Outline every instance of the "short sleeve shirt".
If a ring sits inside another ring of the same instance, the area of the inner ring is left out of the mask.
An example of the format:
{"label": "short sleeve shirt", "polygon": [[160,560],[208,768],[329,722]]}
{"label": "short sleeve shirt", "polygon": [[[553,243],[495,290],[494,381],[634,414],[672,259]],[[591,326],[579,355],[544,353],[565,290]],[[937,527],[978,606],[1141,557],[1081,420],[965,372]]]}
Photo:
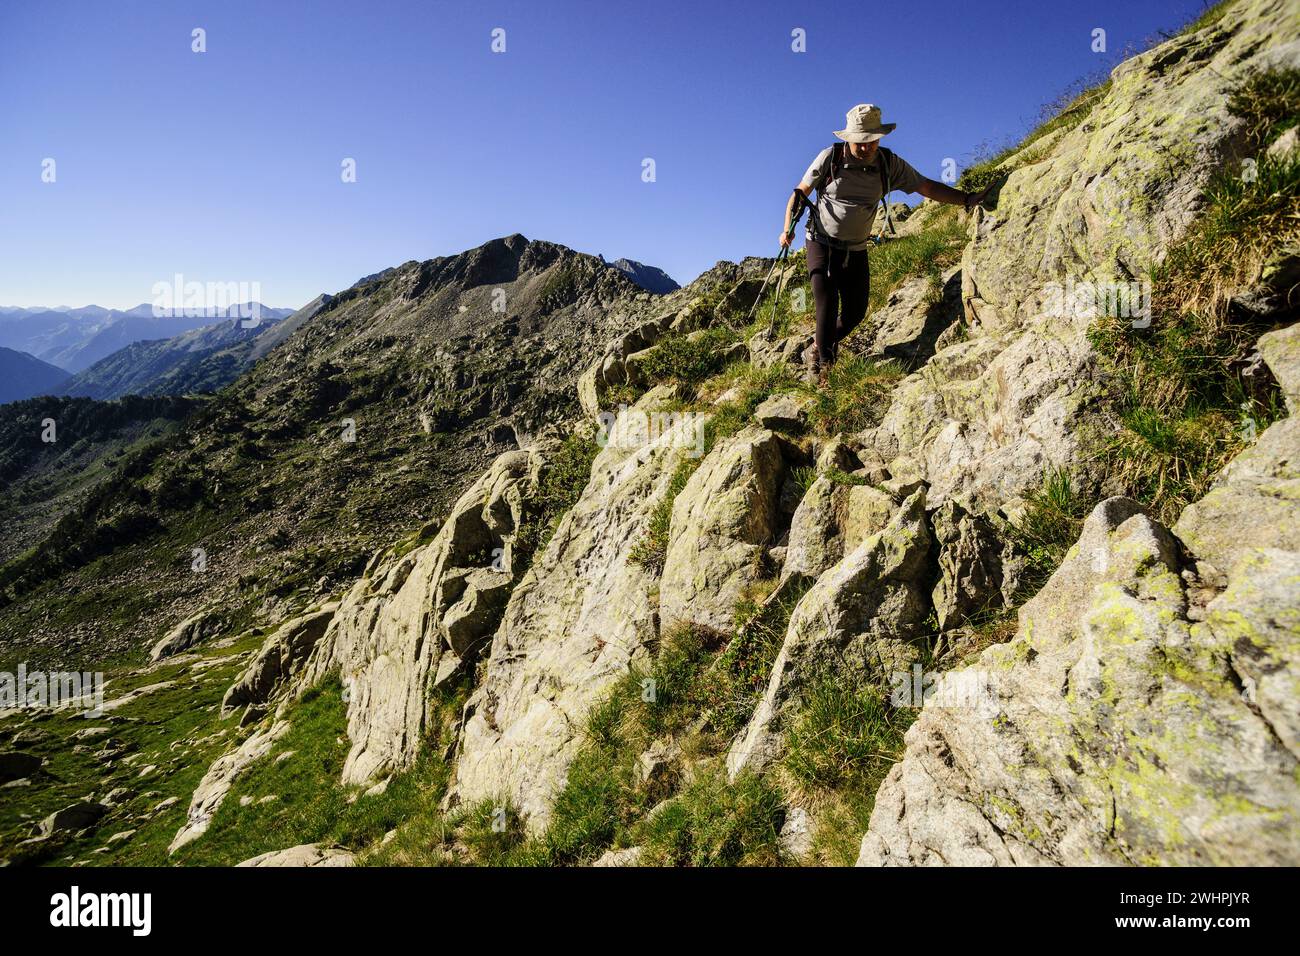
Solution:
{"label": "short sleeve shirt", "polygon": [[[882,185],[879,165],[883,157],[878,151],[876,157],[865,167],[846,154],[840,176],[834,183],[828,183],[825,190],[819,191],[816,212],[822,228],[832,239],[846,243],[851,250],[867,249],[876,212],[882,196]],[[912,167],[891,151],[888,180],[891,189],[915,193],[923,177]],[[828,147],[819,153],[804,175],[800,185],[807,187],[819,186],[829,175],[833,147]],[[813,239],[811,217],[808,228],[808,238]]]}

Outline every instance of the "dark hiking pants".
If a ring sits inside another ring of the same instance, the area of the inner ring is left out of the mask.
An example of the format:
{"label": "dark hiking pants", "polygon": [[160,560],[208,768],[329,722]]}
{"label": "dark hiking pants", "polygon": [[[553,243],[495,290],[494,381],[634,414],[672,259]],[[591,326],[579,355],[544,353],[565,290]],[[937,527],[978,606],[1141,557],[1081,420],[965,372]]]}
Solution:
{"label": "dark hiking pants", "polygon": [[816,313],[816,348],[821,363],[827,366],[836,360],[839,341],[846,337],[865,317],[868,305],[869,285],[868,250],[848,252],[831,248],[821,242],[807,241],[807,261]]}

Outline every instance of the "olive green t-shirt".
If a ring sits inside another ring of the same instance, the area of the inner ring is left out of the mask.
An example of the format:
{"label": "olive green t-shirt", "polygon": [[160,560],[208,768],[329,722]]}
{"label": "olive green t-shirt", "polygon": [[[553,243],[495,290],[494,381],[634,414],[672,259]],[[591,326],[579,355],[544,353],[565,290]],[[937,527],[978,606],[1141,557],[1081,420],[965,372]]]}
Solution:
{"label": "olive green t-shirt", "polygon": [[[839,178],[819,194],[816,210],[822,227],[831,238],[846,243],[851,250],[867,249],[875,215],[882,196],[882,185],[879,166],[882,156],[879,152],[866,168],[846,153]],[[891,189],[915,193],[922,178],[914,168],[891,152],[892,161],[889,168],[889,184]],[[812,187],[819,185],[829,174],[833,147],[828,147],[818,154],[801,181],[801,186]],[[808,238],[813,238],[809,217]]]}

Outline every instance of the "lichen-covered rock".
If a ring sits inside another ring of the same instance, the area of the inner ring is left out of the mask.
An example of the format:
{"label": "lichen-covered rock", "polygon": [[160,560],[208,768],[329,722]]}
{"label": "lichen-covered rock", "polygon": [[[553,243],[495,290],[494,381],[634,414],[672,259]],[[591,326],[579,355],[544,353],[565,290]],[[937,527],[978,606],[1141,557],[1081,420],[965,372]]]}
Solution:
{"label": "lichen-covered rock", "polygon": [[268,867],[349,867],[353,865],[354,855],[345,848],[325,846],[318,844],[305,844],[281,850],[267,852],[236,864],[237,867],[263,868]]}
{"label": "lichen-covered rock", "polygon": [[1293,864],[1300,860],[1300,788],[1296,787],[1294,702],[1300,670],[1300,594],[1296,552],[1251,549],[1233,566],[1225,592],[1198,611],[1181,543],[1128,499],[1107,499],[1088,517],[1079,541],[1043,589],[1021,609],[1019,634],[1010,643],[989,648],[972,666],[945,676],[939,687],[977,677],[992,699],[925,709],[908,733],[906,753],[880,788],[859,865],[1120,864]]}
{"label": "lichen-covered rock", "polygon": [[638,866],[643,852],[641,847],[628,847],[628,848],[608,850],[592,863],[592,867],[633,867]]}
{"label": "lichen-covered rock", "polygon": [[577,382],[577,390],[580,406],[585,416],[591,420],[595,420],[601,412],[601,406],[605,390],[604,384],[600,377],[602,372],[600,363],[596,362],[587,367],[579,376]]}
{"label": "lichen-covered rock", "polygon": [[342,600],[329,631],[306,668],[299,687],[315,685],[335,670],[341,674],[348,696],[348,731],[351,747],[343,771],[344,783],[363,784],[410,765],[417,755],[431,706],[430,692],[438,674],[479,651],[495,631],[518,575],[512,542],[546,452],[537,450],[504,453],[457,501],[432,542],[380,565],[359,581]]}
{"label": "lichen-covered rock", "polygon": [[796,432],[802,429],[807,419],[807,400],[788,393],[772,396],[761,403],[754,413],[754,419],[764,428],[781,431]]}
{"label": "lichen-covered rock", "polygon": [[732,631],[735,603],[759,576],[761,551],[778,536],[780,491],[788,469],[782,439],[771,431],[749,427],[713,450],[691,476],[674,501],[664,565],[659,586],[661,628],[665,633],[679,626],[690,626],[721,633]]}
{"label": "lichen-covered rock", "polygon": [[764,328],[750,337],[747,343],[750,361],[756,368],[765,369],[779,363],[797,367],[806,364],[804,356],[813,343],[813,335],[809,332],[796,332],[790,335],[784,336],[770,334],[768,329]]}
{"label": "lichen-covered rock", "polygon": [[268,636],[257,654],[226,693],[222,702],[222,717],[227,716],[242,707],[250,705],[259,706],[268,702],[276,693],[285,688],[305,664],[333,618],[338,603],[331,603],[286,622]]}
{"label": "lichen-covered rock", "polygon": [[1225,468],[1206,496],[1186,508],[1173,528],[1199,561],[1202,576],[1222,584],[1222,577],[1249,549],[1273,547],[1294,551],[1300,550],[1300,418],[1292,416],[1269,427]]}
{"label": "lichen-covered rock", "polygon": [[444,579],[444,586],[453,582],[461,597],[444,612],[440,630],[451,651],[461,658],[469,657],[478,647],[482,641],[490,636],[499,621],[514,583],[512,577],[503,570],[492,567],[473,569],[464,574]]}
{"label": "lichen-covered rock", "polygon": [[821,475],[809,485],[793,516],[785,549],[782,578],[797,577],[813,579],[843,558],[843,512],[847,497],[847,488]]}
{"label": "lichen-covered rock", "polygon": [[780,844],[783,851],[797,860],[809,855],[813,849],[814,826],[809,814],[803,807],[794,807],[787,815],[779,835]]}
{"label": "lichen-covered rock", "polygon": [[977,219],[972,242],[962,261],[968,318],[987,329],[1014,328],[1042,312],[1048,280],[1123,281],[1146,274],[1198,214],[1203,184],[1232,152],[1244,121],[1228,110],[1229,92],[1252,71],[1280,58],[1296,65],[1300,27],[1292,5],[1282,0],[1245,0],[1232,5],[1216,25],[1175,37],[1116,66],[1109,89],[1082,123],[1012,173],[1000,190],[994,214]]}
{"label": "lichen-covered rock", "polygon": [[927,568],[932,541],[926,521],[924,490],[917,490],[899,509],[886,528],[862,543],[840,562],[822,574],[794,608],[765,692],[746,728],[733,743],[727,757],[727,770],[733,779],[743,770],[760,770],[774,760],[783,750],[784,718],[798,709],[801,693],[810,681],[827,672],[858,674],[864,681],[910,665],[918,650],[911,643],[918,635],[929,610]]}
{"label": "lichen-covered rock", "polygon": [[218,634],[226,627],[227,618],[218,610],[209,608],[199,612],[182,621],[152,647],[149,657],[152,663],[182,652]]}
{"label": "lichen-covered rock", "polygon": [[851,485],[822,474],[806,490],[792,518],[782,573],[782,579],[797,578],[815,579],[869,537],[883,529],[894,515],[898,504],[888,492],[870,485]]}
{"label": "lichen-covered rock", "polygon": [[927,276],[916,277],[905,282],[891,294],[885,306],[871,316],[871,325],[863,351],[876,357],[896,360],[909,371],[922,366],[933,354],[940,335],[962,317],[961,280],[958,266],[943,272],[937,291]]}
{"label": "lichen-covered rock", "polygon": [[642,785],[661,785],[675,775],[682,757],[682,751],[680,745],[670,739],[665,738],[653,741],[649,748],[638,756],[636,764],[636,775],[638,783]]}
{"label": "lichen-covered rock", "polygon": [[1213,635],[1218,647],[1230,653],[1232,670],[1240,677],[1243,696],[1256,707],[1282,745],[1300,761],[1300,645],[1300,552],[1267,547],[1252,550],[1241,558],[1226,589],[1206,605],[1205,625]]}
{"label": "lichen-covered rock", "polygon": [[1007,345],[986,335],[948,347],[896,387],[893,402],[878,426],[862,436],[895,476],[928,481],[935,504],[950,498],[964,499],[977,511],[993,511],[1004,502],[1037,488],[1047,468],[1081,460],[1079,412],[1093,393],[1088,384],[1094,377],[1096,359],[1079,328],[1077,338],[1070,339],[1061,325],[1048,323]]}
{"label": "lichen-covered rock", "polygon": [[998,609],[1003,603],[1002,543],[992,525],[986,518],[968,513],[953,501],[947,501],[931,514],[931,524],[938,548],[939,574],[932,596],[936,619],[941,631],[946,631],[962,624],[979,612]]}
{"label": "lichen-covered rock", "polygon": [[696,421],[687,417],[644,443],[633,439],[638,413],[644,410],[640,402],[615,422],[616,440],[609,441],[594,460],[589,483],[513,593],[493,641],[483,681],[467,705],[451,801],[507,799],[525,815],[531,828],[543,827],[579,741],[589,707],[637,660],[647,657],[647,646],[657,637],[655,575],[632,559],[649,519],[666,495],[677,467],[696,446]]}
{"label": "lichen-covered rock", "polygon": [[609,388],[636,381],[635,363],[629,368],[629,358],[636,353],[644,354],[657,342],[670,327],[678,314],[667,311],[630,329],[607,345],[603,352],[579,377],[577,388],[581,407],[588,417],[594,420],[605,410],[603,406],[605,395]]}
{"label": "lichen-covered rock", "polygon": [[1293,415],[1300,411],[1300,323],[1295,323],[1285,328],[1263,335],[1258,342],[1259,351],[1282,390],[1289,412]]}

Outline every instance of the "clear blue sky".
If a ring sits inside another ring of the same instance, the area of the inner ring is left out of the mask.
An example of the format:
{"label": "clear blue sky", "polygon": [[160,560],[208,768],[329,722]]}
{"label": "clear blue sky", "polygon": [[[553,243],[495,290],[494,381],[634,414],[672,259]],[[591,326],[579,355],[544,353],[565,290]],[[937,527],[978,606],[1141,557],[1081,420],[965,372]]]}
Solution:
{"label": "clear blue sky", "polygon": [[[4,0],[0,5],[0,305],[127,305],[151,300],[151,286],[181,272],[187,280],[260,283],[264,303],[292,307],[395,263],[450,254],[511,232],[660,266],[683,283],[721,259],[772,253],[787,192],[854,103],[877,102],[899,129],[886,142],[927,176],[938,178],[944,157],[968,161],[979,143],[1003,144],[1028,129],[1042,104],[1080,77],[1114,63],[1121,48],[1187,21],[1206,0],[1129,0],[871,3],[855,2],[419,2],[397,0],[78,2]],[[207,30],[207,53],[190,52],[194,27]],[[340,182],[344,157],[357,160],[357,183]],[[1108,53],[1092,53],[1092,29],[1106,29]],[[807,53],[791,52],[791,30],[806,30]],[[42,160],[55,159],[57,182],[41,183]],[[492,53],[490,32],[506,30],[506,53]],[[655,159],[657,182],[641,182],[645,157]]]}

